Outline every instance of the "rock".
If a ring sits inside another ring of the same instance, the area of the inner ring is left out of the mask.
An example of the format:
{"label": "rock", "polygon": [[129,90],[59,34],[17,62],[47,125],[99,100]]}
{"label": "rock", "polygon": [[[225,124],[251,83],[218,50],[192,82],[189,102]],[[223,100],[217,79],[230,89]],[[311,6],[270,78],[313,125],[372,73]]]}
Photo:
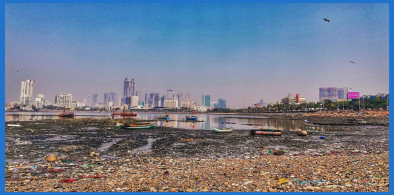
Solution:
{"label": "rock", "polygon": [[171,192],[178,192],[175,188],[171,188],[170,191]]}
{"label": "rock", "polygon": [[47,156],[46,160],[49,162],[53,162],[57,160],[57,156],[55,155],[51,155]]}

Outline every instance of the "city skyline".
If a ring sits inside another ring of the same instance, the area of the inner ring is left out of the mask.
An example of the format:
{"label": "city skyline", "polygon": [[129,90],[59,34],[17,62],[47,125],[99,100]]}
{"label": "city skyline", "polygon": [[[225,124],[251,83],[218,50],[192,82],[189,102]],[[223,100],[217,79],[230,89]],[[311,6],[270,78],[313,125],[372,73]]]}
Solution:
{"label": "city skyline", "polygon": [[[175,4],[171,5],[149,4],[108,5],[98,4],[5,4],[5,48],[6,52],[5,71],[5,102],[17,101],[20,94],[20,82],[30,79],[35,80],[33,98],[42,93],[50,102],[54,102],[55,94],[73,94],[73,99],[80,100],[86,99],[88,89],[95,94],[99,94],[99,103],[105,92],[112,91],[121,96],[123,89],[121,82],[127,77],[132,78],[138,83],[135,89],[143,94],[152,92],[164,94],[170,85],[177,92],[190,90],[193,102],[198,102],[202,94],[209,94],[214,101],[220,98],[226,99],[228,108],[243,107],[245,102],[249,105],[263,98],[267,103],[279,101],[290,91],[315,102],[319,100],[318,89],[322,87],[347,87],[364,95],[383,93],[389,94],[388,4],[240,4],[236,5],[224,4]],[[322,17],[330,19],[329,23],[323,21]]]}

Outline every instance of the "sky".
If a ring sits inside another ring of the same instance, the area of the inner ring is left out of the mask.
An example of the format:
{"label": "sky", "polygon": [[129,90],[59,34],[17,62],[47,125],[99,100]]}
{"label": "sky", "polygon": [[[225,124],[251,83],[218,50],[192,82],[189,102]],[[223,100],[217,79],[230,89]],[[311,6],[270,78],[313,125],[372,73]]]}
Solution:
{"label": "sky", "polygon": [[[319,87],[349,87],[365,96],[380,93],[389,93],[389,4],[5,4],[5,102],[19,101],[21,82],[30,79],[35,80],[34,99],[39,94],[44,94],[45,98],[54,103],[55,94],[71,93],[76,101],[82,102],[89,92],[99,94],[98,102],[103,102],[105,92],[117,92],[120,98],[123,94],[123,82],[126,77],[135,80],[136,90],[144,93],[160,93],[160,96],[166,95],[166,90],[171,87],[175,93],[191,91],[193,101],[200,103],[202,94],[211,95],[211,101],[216,103],[219,98],[226,99],[228,108],[250,106],[257,101],[274,102],[279,101],[289,93],[298,94],[310,101],[319,101]],[[322,18],[327,18],[331,22],[325,22]]]}

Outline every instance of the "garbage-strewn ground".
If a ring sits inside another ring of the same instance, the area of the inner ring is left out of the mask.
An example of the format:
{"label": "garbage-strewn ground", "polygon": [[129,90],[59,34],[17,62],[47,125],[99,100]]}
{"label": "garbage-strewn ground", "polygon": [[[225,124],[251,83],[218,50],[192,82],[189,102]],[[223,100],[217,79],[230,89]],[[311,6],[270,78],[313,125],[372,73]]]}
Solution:
{"label": "garbage-strewn ground", "polygon": [[[297,131],[283,131],[282,136],[252,137],[249,131],[235,131],[231,133],[218,134],[207,130],[189,130],[160,127],[144,130],[113,130],[116,120],[104,119],[67,119],[65,120],[48,120],[7,123],[5,135],[6,143],[6,191],[388,191],[389,171],[389,126],[338,126],[326,127],[324,132],[308,132],[308,136],[299,136]],[[47,155],[57,156],[56,161],[47,162]],[[281,156],[273,155],[276,151],[285,151]],[[11,127],[7,124],[18,124],[22,126]],[[135,122],[131,118],[121,122]],[[319,139],[323,136],[327,139]]]}

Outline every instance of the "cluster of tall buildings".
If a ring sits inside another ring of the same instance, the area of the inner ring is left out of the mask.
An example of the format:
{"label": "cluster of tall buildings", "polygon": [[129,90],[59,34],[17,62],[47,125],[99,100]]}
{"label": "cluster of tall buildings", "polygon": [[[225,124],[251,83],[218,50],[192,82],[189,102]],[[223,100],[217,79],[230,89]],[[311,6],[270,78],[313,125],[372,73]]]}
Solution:
{"label": "cluster of tall buildings", "polygon": [[[104,103],[98,103],[98,94],[93,94],[90,97],[90,88],[88,98],[80,102],[75,101],[72,94],[55,94],[55,99],[54,106],[58,107],[75,108],[94,107],[110,109],[115,107],[138,108],[152,108],[156,107],[177,108],[185,108],[194,109],[197,107],[196,103],[192,101],[191,95],[189,91],[186,93],[181,93],[175,94],[173,89],[167,89],[167,94],[161,97],[159,93],[145,93],[145,99],[138,97],[141,96],[141,92],[135,90],[135,83],[134,79],[129,80],[126,77],[123,84],[123,97],[118,97],[116,92],[104,93]],[[38,94],[37,98],[33,102],[33,93],[35,81],[33,80],[28,80],[21,83],[21,93],[19,102],[11,102],[15,105],[17,104],[25,107],[34,106],[38,108],[42,108],[45,106],[51,105],[49,101],[45,99],[43,94]],[[218,102],[211,102],[211,95],[203,95],[201,104],[199,105],[199,109],[204,110],[212,108],[227,108],[226,101],[225,99],[219,99]]]}
{"label": "cluster of tall buildings", "polygon": [[348,99],[347,96],[348,92],[348,88],[346,87],[339,88],[335,87],[322,87],[320,88],[319,89],[319,101],[321,102],[325,100],[323,99],[328,99],[334,101],[340,100],[344,100]]}

